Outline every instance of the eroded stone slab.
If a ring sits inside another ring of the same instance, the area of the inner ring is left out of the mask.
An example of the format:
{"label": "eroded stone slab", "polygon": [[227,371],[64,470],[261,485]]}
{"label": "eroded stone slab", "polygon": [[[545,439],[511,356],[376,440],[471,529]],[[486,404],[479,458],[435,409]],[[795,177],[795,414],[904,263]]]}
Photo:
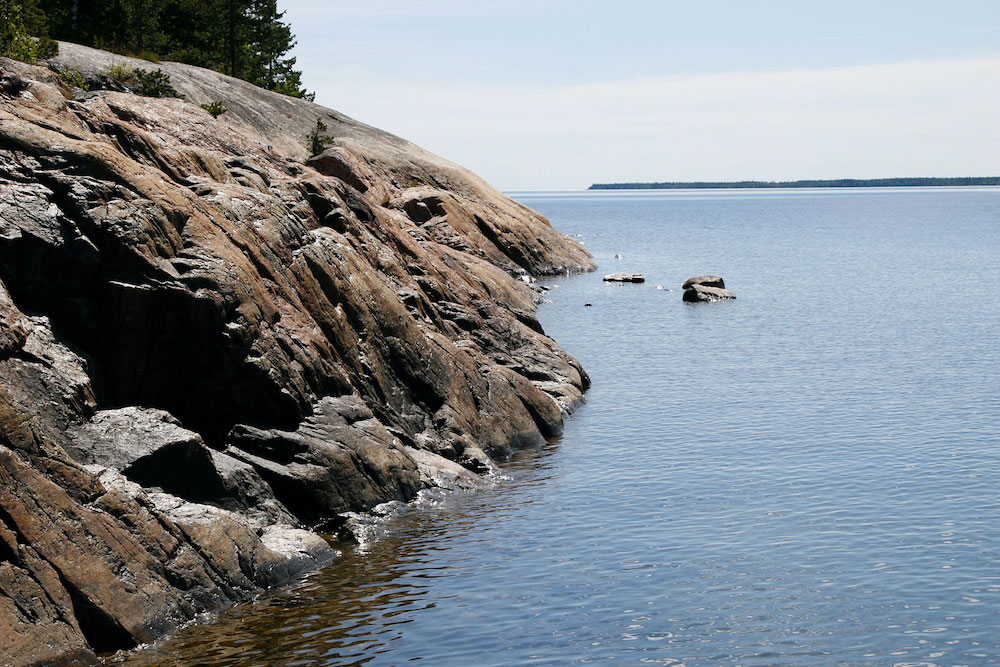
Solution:
{"label": "eroded stone slab", "polygon": [[604,276],[603,280],[607,282],[618,282],[639,283],[643,283],[645,280],[643,275],[639,273],[621,272],[615,272]]}

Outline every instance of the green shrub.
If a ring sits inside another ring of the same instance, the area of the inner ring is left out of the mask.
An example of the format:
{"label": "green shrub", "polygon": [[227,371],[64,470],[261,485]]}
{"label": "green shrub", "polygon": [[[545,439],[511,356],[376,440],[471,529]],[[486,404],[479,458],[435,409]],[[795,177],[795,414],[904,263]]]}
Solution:
{"label": "green shrub", "polygon": [[229,110],[219,101],[213,101],[212,103],[199,105],[199,106],[213,116],[213,118],[217,118]]}
{"label": "green shrub", "polygon": [[40,37],[36,39],[35,47],[36,51],[35,55],[37,59],[48,59],[57,56],[59,52],[59,45],[57,41],[48,37]]}
{"label": "green shrub", "polygon": [[135,78],[135,69],[124,63],[113,63],[108,72],[108,76],[118,82],[126,85],[134,82]]}
{"label": "green shrub", "polygon": [[171,97],[182,98],[183,96],[172,86],[169,76],[160,69],[151,71],[136,68],[134,71],[137,82],[135,90],[139,95],[153,97]]}
{"label": "green shrub", "polygon": [[0,56],[8,57],[12,59],[22,61],[33,65],[37,60],[34,42],[28,37],[21,39],[20,36],[15,36],[12,40],[8,41],[0,51]]}
{"label": "green shrub", "polygon": [[328,129],[326,125],[321,119],[317,118],[315,127],[307,136],[307,142],[312,155],[317,155],[321,153],[333,143],[333,139],[325,134]]}
{"label": "green shrub", "polygon": [[146,70],[139,68],[134,68],[124,63],[114,63],[108,73],[109,77],[124,85],[137,94],[150,97],[184,97],[171,84],[169,76],[160,69],[154,70]]}
{"label": "green shrub", "polygon": [[20,4],[9,0],[0,0],[0,56],[6,57],[30,63],[34,63],[38,57],[38,49],[36,41],[31,38],[28,33]]}
{"label": "green shrub", "polygon": [[64,69],[58,74],[64,83],[71,87],[87,90],[89,87],[83,75],[80,71],[73,69]]}
{"label": "green shrub", "polygon": [[289,79],[281,82],[274,86],[271,90],[278,93],[288,96],[307,100],[308,101],[315,101],[315,93],[311,93],[302,88],[299,80],[300,78],[299,73],[293,73],[296,75]]}

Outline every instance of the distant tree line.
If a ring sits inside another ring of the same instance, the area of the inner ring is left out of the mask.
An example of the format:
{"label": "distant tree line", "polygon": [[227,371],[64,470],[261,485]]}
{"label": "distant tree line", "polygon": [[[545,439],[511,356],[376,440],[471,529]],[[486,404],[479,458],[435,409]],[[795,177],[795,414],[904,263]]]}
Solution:
{"label": "distant tree line", "polygon": [[[311,98],[301,85],[301,72],[295,69],[295,58],[287,55],[296,43],[289,25],[283,21],[284,12],[278,11],[277,0],[0,0],[0,55],[29,60],[48,56],[52,39],[73,42],[151,61],[173,60],[211,69],[246,80],[261,87],[291,96]],[[26,40],[29,35],[43,40]]]}
{"label": "distant tree line", "polygon": [[993,186],[1000,185],[1000,177],[964,177],[952,178],[912,177],[908,178],[811,180],[785,181],[690,182],[615,183],[590,185],[589,190],[648,189],[710,189],[733,188],[807,188],[830,187],[894,187],[917,186]]}

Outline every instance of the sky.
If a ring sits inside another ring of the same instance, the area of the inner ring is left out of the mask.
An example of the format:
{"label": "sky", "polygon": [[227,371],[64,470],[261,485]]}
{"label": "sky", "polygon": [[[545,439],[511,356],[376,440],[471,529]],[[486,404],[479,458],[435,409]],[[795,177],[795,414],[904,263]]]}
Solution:
{"label": "sky", "polygon": [[471,169],[502,190],[583,189],[595,182],[865,178],[912,176],[1000,176],[1000,0],[836,0],[658,0],[278,0],[299,42],[292,54],[317,102],[402,137]]}

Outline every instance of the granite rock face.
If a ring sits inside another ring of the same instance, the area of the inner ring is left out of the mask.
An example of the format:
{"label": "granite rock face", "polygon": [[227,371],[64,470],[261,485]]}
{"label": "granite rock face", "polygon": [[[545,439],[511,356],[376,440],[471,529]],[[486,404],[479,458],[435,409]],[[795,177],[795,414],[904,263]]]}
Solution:
{"label": "granite rock face", "polygon": [[[0,93],[0,638],[0,665],[79,660],[152,640],[203,610],[217,609],[334,557],[333,549],[308,529],[439,485],[472,488],[495,459],[559,433],[564,415],[580,400],[589,382],[580,365],[544,334],[533,313],[539,293],[525,277],[593,269],[584,248],[554,230],[542,216],[505,197],[473,174],[408,142],[314,104],[273,94],[216,73],[176,63],[158,64],[187,99],[151,99],[111,90],[73,95],[51,70],[0,59],[0,70],[22,84]],[[149,69],[151,64],[64,43],[50,67],[77,69],[93,79],[119,61]],[[322,156],[308,156],[304,138],[320,118],[334,143]],[[197,106],[213,100],[230,109],[217,120]]]}

